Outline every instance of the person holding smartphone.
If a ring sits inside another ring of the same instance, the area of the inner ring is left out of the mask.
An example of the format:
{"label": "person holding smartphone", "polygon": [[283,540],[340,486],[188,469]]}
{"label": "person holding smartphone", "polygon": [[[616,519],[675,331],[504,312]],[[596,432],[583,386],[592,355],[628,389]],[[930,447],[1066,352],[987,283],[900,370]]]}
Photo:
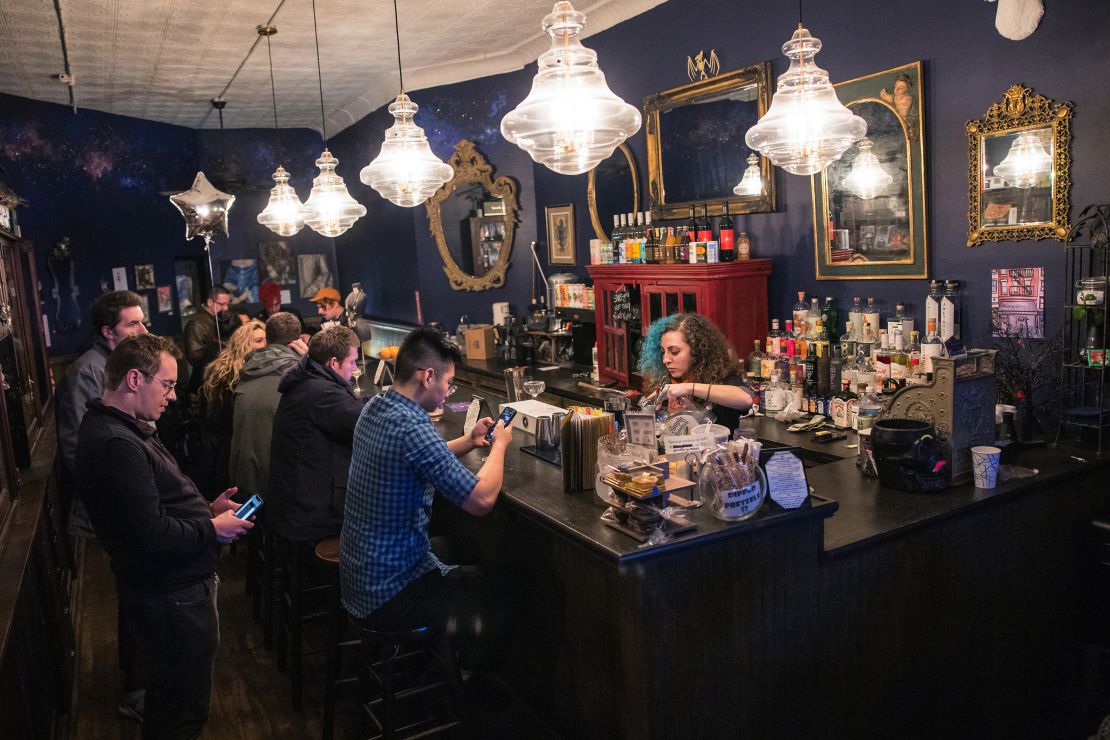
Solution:
{"label": "person holding smartphone", "polygon": [[[435,492],[470,515],[483,516],[492,510],[502,487],[505,454],[513,429],[487,417],[479,420],[469,433],[447,442],[439,434],[428,416],[454,392],[455,366],[462,361],[459,351],[437,332],[422,328],[409,333],[398,352],[394,386],[365,405],[356,427],[341,541],[340,566],[343,605],[357,620],[376,630],[401,630],[423,627],[433,628],[452,640],[466,668],[490,668],[509,618],[498,581],[483,568],[470,564],[447,564],[443,561],[472,560],[459,543],[429,537],[428,524]],[[456,459],[478,448],[488,449],[488,457],[476,475]]]}

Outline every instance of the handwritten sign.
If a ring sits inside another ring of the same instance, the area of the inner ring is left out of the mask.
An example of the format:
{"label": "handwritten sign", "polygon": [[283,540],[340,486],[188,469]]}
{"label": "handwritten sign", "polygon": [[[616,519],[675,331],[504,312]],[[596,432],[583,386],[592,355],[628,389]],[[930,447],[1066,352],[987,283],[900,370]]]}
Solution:
{"label": "handwritten sign", "polygon": [[801,460],[790,451],[775,452],[764,466],[769,485],[771,498],[785,509],[795,509],[800,507],[805,501],[809,493],[804,466]]}

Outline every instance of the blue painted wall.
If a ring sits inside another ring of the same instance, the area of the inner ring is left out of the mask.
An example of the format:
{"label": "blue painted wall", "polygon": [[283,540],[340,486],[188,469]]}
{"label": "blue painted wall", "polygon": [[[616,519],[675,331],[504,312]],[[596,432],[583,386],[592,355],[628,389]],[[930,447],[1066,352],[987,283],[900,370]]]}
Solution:
{"label": "blue painted wall", "polygon": [[[1049,329],[1060,323],[1056,307],[1064,301],[1063,251],[1056,241],[991,244],[967,249],[967,147],[964,122],[979,117],[1012,84],[1021,83],[1046,96],[1074,102],[1072,214],[1090,202],[1110,200],[1105,183],[1110,181],[1110,96],[1105,90],[1103,68],[1110,51],[1110,4],[1073,0],[1052,0],[1036,33],[1022,43],[1006,40],[993,29],[996,4],[950,0],[924,4],[910,0],[869,3],[831,0],[805,4],[805,24],[825,45],[817,59],[836,83],[918,60],[923,60],[930,277],[959,279],[965,285],[965,333],[985,343],[989,328],[990,268],[1046,266]],[[113,267],[154,261],[159,284],[170,283],[173,255],[201,253],[200,243],[185,243],[181,219],[157,191],[186,188],[198,167],[215,167],[222,153],[217,132],[200,132],[87,111],[73,115],[67,108],[4,96],[0,100],[0,155],[6,181],[31,203],[19,211],[25,234],[45,248],[67,233],[78,250],[83,307]],[[359,170],[378,152],[383,132],[393,119],[382,108],[334,137],[330,145],[351,193],[368,208],[368,215],[344,236],[328,241],[306,230],[291,239],[297,252],[334,254],[341,291],[360,280],[369,294],[366,313],[411,321],[416,318],[415,291],[420,291],[424,318],[452,326],[462,313],[473,321],[488,320],[492,301],[508,300],[522,313],[531,295],[530,241],[544,242],[543,207],[574,202],[579,245],[577,273],[584,276],[591,228],[586,207],[586,176],[566,177],[549,172],[499,136],[499,119],[528,94],[535,64],[521,71],[412,93],[435,154],[446,160],[459,137],[472,138],[497,169],[520,182],[521,217],[505,288],[477,294],[451,291],[430,236],[424,208],[395,208],[357,180]],[[588,39],[615,94],[638,106],[646,95],[685,83],[685,57],[700,50],[716,49],[725,71],[770,59],[778,76],[787,66],[780,49],[797,24],[796,7],[771,0],[671,0],[660,7]],[[891,304],[905,298],[920,313],[927,281],[817,282],[814,271],[810,179],[778,173],[780,212],[738,218],[738,227],[752,234],[754,256],[773,258],[771,316],[787,315],[795,290],[837,297],[843,305],[853,294],[872,295]],[[231,238],[216,245],[215,258],[256,257],[258,242],[272,237],[253,220],[264,204],[274,161],[272,131],[229,131],[231,158],[257,191],[243,191],[231,215]],[[307,194],[320,146],[314,132],[284,131],[285,162],[303,199]],[[641,193],[647,192],[646,149],[642,130],[629,140],[641,171]],[[70,351],[77,338],[54,336],[55,351]],[[155,330],[168,331],[166,318],[156,317]],[[53,310],[43,262],[47,309]]]}

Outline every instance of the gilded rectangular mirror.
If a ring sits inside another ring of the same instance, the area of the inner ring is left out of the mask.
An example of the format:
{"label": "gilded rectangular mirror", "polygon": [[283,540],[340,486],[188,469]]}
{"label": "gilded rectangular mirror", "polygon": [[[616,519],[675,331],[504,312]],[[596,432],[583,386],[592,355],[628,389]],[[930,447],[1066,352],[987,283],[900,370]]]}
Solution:
{"label": "gilded rectangular mirror", "polygon": [[776,205],[773,171],[769,159],[759,157],[763,189],[758,195],[738,196],[732,191],[740,181],[747,166],[747,157],[753,153],[744,142],[745,133],[766,111],[770,103],[771,65],[765,62],[735,71],[660,92],[644,99],[645,127],[647,146],[651,208],[657,218],[674,219],[687,216],[690,206],[708,205],[710,215],[721,215],[726,201],[731,214],[775,211]]}
{"label": "gilded rectangular mirror", "polygon": [[1068,102],[1058,104],[1020,85],[1014,85],[1005,92],[1001,101],[993,104],[983,118],[967,122],[969,167],[969,228],[967,246],[975,246],[987,241],[1039,240],[1046,238],[1065,239],[1069,230],[1068,219],[1070,187],[1070,126],[1073,105]]}
{"label": "gilded rectangular mirror", "polygon": [[925,202],[923,113],[921,62],[917,62],[834,85],[839,101],[867,122],[867,135],[812,179],[816,278],[833,280],[900,278],[923,278],[927,276],[927,244]]}

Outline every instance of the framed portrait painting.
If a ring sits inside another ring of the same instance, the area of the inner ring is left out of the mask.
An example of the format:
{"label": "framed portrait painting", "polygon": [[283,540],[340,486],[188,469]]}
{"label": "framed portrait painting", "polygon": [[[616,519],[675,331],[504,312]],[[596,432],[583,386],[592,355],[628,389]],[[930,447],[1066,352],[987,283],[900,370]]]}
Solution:
{"label": "framed portrait painting", "polygon": [[925,196],[922,65],[917,62],[834,85],[839,101],[867,122],[867,135],[812,178],[816,278],[820,280],[927,278],[926,200]]}
{"label": "framed portrait painting", "polygon": [[572,266],[576,264],[576,243],[574,205],[569,204],[554,206],[547,206],[545,210],[546,215],[548,250],[548,263],[554,265],[567,265]]}

